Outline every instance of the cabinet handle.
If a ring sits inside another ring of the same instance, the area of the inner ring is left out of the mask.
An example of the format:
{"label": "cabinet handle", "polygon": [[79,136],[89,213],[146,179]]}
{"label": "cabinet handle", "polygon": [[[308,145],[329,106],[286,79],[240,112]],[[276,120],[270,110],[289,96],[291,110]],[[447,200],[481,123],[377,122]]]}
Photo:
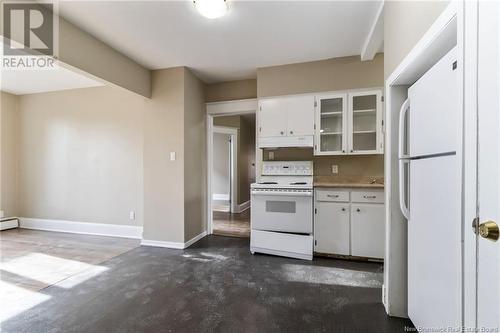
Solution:
{"label": "cabinet handle", "polygon": [[342,153],[345,153],[345,150],[342,150]]}
{"label": "cabinet handle", "polygon": [[353,151],[351,148],[350,152],[352,153]]}
{"label": "cabinet handle", "polygon": [[328,194],[327,197],[333,198],[337,198],[340,196],[338,195]]}
{"label": "cabinet handle", "polygon": [[282,131],[279,133],[282,135],[285,133]]}
{"label": "cabinet handle", "polygon": [[293,134],[293,131],[290,131],[290,134]]}
{"label": "cabinet handle", "polygon": [[368,199],[374,199],[377,197],[374,195],[364,195],[363,198]]}
{"label": "cabinet handle", "polygon": [[346,210],[343,206],[342,211],[346,211]]}
{"label": "cabinet handle", "polygon": [[358,212],[362,212],[361,211],[359,208],[355,210]]}

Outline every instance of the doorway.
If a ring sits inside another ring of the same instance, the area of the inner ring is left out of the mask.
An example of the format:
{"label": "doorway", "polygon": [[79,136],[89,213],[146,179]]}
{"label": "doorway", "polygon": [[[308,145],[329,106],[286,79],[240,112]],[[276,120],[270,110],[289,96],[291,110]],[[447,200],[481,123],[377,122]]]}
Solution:
{"label": "doorway", "polygon": [[212,124],[209,134],[210,141],[209,146],[210,181],[209,192],[211,201],[210,210],[209,230],[214,234],[222,236],[241,237],[250,237],[250,184],[255,182],[255,113],[246,113],[244,114],[223,115],[210,117]]}

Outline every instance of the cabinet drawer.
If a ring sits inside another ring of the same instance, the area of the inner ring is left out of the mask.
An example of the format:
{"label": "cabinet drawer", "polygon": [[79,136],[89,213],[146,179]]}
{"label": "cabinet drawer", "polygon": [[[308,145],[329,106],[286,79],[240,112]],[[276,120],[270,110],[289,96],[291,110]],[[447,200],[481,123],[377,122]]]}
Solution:
{"label": "cabinet drawer", "polygon": [[351,200],[352,202],[363,203],[384,203],[384,192],[382,191],[352,191],[351,194]]}
{"label": "cabinet drawer", "polygon": [[350,197],[348,191],[330,190],[317,190],[316,193],[316,201],[321,201],[340,202],[349,202]]}

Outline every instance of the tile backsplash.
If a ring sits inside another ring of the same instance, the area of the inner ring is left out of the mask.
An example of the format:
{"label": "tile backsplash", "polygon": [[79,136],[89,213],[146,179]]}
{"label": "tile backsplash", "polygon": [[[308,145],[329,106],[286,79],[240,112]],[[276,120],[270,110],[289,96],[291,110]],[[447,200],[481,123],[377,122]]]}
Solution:
{"label": "tile backsplash", "polygon": [[276,149],[263,149],[263,161],[269,160],[269,151],[274,152],[274,160],[290,161],[293,160],[314,160],[314,172],[315,176],[333,176],[331,169],[331,165],[338,165],[339,172],[337,176],[359,176],[380,177],[384,176],[384,155],[355,155],[333,156],[313,156],[313,148],[280,148]]}

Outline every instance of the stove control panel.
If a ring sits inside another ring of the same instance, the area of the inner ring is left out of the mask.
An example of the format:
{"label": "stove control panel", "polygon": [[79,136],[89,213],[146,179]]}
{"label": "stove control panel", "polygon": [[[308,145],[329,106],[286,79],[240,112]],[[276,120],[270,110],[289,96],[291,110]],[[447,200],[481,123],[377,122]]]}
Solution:
{"label": "stove control panel", "polygon": [[313,161],[264,161],[262,165],[262,175],[265,176],[313,176]]}

